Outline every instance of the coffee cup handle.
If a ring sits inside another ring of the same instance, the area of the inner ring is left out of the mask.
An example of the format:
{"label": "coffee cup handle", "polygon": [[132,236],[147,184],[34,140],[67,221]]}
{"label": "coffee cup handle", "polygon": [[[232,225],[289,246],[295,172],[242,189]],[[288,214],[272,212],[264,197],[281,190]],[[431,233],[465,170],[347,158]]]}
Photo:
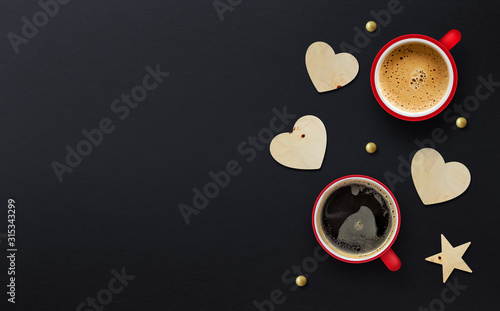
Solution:
{"label": "coffee cup handle", "polygon": [[380,257],[384,263],[390,271],[395,271],[399,270],[401,266],[401,262],[399,258],[397,256],[392,249],[390,249],[387,251]]}
{"label": "coffee cup handle", "polygon": [[458,30],[454,29],[452,29],[439,40],[439,42],[445,46],[447,50],[451,50],[461,39],[461,34]]}

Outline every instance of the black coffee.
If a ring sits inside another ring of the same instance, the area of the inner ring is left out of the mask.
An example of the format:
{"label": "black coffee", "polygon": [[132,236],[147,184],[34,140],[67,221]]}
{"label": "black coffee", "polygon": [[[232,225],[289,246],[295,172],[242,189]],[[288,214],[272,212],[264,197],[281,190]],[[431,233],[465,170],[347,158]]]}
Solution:
{"label": "black coffee", "polygon": [[391,230],[392,223],[391,214],[387,203],[383,196],[374,189],[363,185],[355,184],[342,187],[336,190],[326,199],[322,213],[322,225],[325,233],[331,241],[334,246],[347,253],[354,254],[364,254],[375,250],[383,244]]}

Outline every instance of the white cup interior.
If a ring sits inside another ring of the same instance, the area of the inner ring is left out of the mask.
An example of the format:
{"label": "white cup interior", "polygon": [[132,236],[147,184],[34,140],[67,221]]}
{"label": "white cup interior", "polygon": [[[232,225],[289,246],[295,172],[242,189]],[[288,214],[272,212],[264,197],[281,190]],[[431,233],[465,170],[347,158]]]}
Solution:
{"label": "white cup interior", "polygon": [[[392,45],[387,49],[384,52],[379,59],[376,65],[375,72],[375,84],[376,90],[380,98],[387,107],[396,113],[408,117],[420,117],[428,115],[438,110],[447,100],[450,95],[452,90],[455,77],[454,76],[453,68],[450,61],[448,57],[442,49],[438,46],[432,42],[423,39],[417,38],[409,38],[397,42]],[[379,81],[379,76],[380,70],[382,66],[383,61],[389,53],[401,45],[414,42],[419,43],[425,44],[431,47],[440,54],[446,63],[449,75],[449,81],[446,93],[438,104],[427,110],[415,112],[410,112],[402,110],[391,104],[384,96],[380,88]]]}
{"label": "white cup interior", "polygon": [[[324,191],[319,199],[318,199],[314,214],[314,224],[316,235],[323,247],[336,256],[344,260],[353,262],[366,261],[373,259],[377,257],[389,248],[399,229],[400,222],[399,221],[399,214],[397,205],[390,193],[379,183],[378,183],[373,180],[361,177],[348,177],[340,180],[331,185]],[[333,191],[343,186],[349,185],[353,183],[353,181],[360,181],[381,192],[389,204],[389,208],[394,209],[391,213],[395,216],[392,221],[395,221],[394,232],[389,235],[382,248],[375,252],[367,256],[361,256],[357,258],[344,256],[338,252],[331,246],[331,242],[319,233],[322,232],[320,215],[318,214],[322,212],[322,207],[325,201]]]}

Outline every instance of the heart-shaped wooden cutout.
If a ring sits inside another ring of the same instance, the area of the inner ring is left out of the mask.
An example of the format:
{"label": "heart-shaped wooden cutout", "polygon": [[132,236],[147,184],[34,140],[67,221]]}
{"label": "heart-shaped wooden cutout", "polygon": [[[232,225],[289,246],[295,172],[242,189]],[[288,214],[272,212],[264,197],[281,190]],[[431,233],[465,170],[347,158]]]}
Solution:
{"label": "heart-shaped wooden cutout", "polygon": [[451,162],[445,163],[444,159],[436,150],[429,148],[423,148],[418,151],[412,159],[411,168],[411,173],[415,187],[420,198],[425,205],[435,204],[451,200],[464,193],[470,184],[471,176],[469,171],[466,166],[458,162]]}
{"label": "heart-shaped wooden cutout", "polygon": [[326,149],[327,139],[326,129],[322,121],[317,117],[310,115],[306,115],[297,120],[291,133],[282,133],[274,137],[270,145],[270,152],[273,158],[279,163],[287,167],[296,169],[309,170],[319,169],[322,164]]}
{"label": "heart-shaped wooden cutout", "polygon": [[359,65],[357,59],[352,55],[348,53],[343,53],[335,54],[335,53],[331,46],[324,42],[315,42],[310,45],[306,52],[306,67],[309,75],[316,89],[320,93],[337,89],[351,82],[356,76],[359,70]]}

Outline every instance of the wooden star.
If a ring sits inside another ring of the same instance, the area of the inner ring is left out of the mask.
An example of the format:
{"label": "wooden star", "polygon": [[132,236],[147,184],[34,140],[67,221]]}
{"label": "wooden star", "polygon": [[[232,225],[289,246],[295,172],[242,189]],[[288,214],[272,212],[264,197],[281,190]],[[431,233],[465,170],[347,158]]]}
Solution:
{"label": "wooden star", "polygon": [[424,260],[443,265],[443,282],[444,284],[454,269],[457,269],[471,273],[472,271],[465,262],[462,258],[463,255],[466,251],[471,243],[471,241],[456,247],[452,247],[452,246],[448,241],[443,234],[441,234],[442,252],[435,255],[429,257]]}

